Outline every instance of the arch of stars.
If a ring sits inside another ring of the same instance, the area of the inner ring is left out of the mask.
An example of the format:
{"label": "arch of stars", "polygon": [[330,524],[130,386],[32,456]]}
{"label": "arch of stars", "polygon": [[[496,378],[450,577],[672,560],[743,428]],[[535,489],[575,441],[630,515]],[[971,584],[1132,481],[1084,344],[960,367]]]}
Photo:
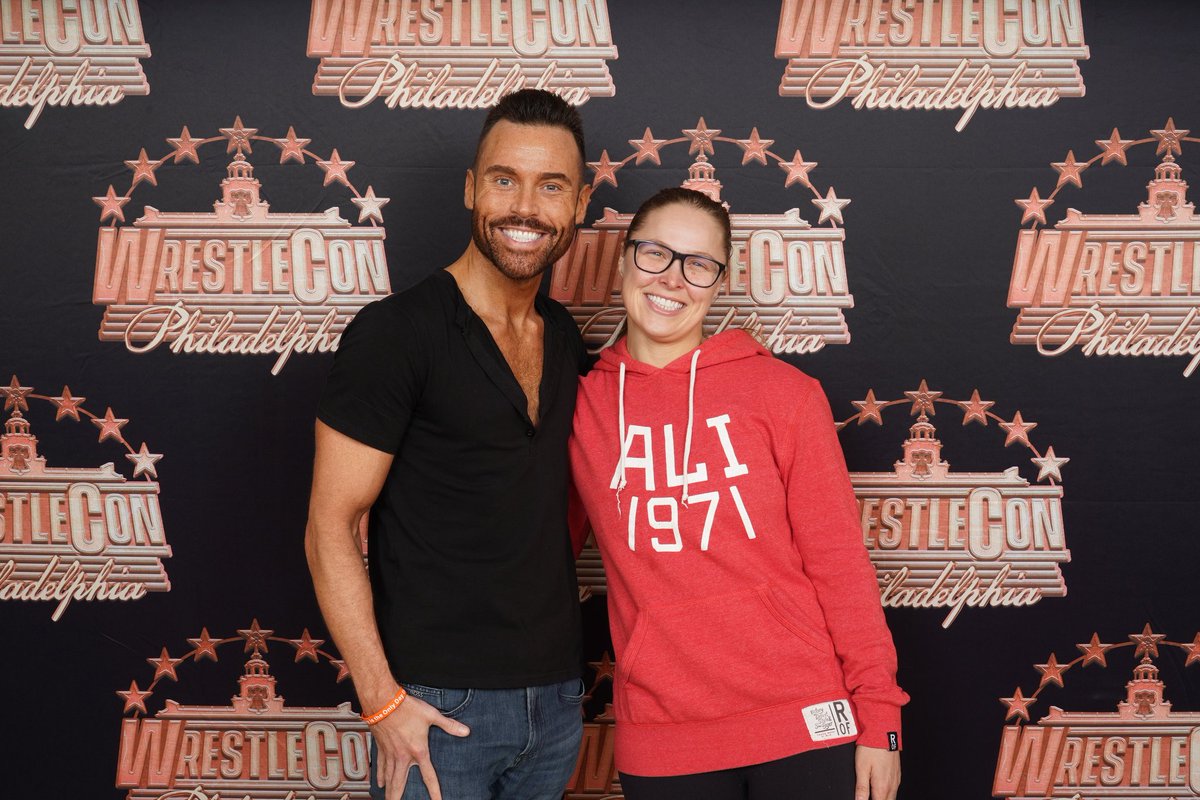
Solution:
{"label": "arch of stars", "polygon": [[280,164],[294,162],[307,165],[309,159],[324,172],[323,186],[327,187],[336,181],[349,189],[353,196],[350,201],[359,209],[358,222],[379,226],[383,221],[381,209],[391,198],[376,196],[372,186],[368,185],[365,192],[361,192],[349,181],[347,173],[357,162],[342,159],[335,147],[328,158],[323,158],[307,148],[312,139],[298,137],[293,127],[289,126],[286,136],[279,138],[258,135],[258,129],[245,126],[238,115],[232,126],[219,129],[219,135],[194,139],[185,124],[179,136],[165,139],[172,149],[159,159],[150,159],[145,148],[141,149],[137,159],[123,162],[132,173],[130,186],[120,195],[110,183],[105,195],[92,198],[100,208],[100,224],[108,220],[110,227],[125,222],[124,207],[129,201],[135,188],[143,182],[158,186],[157,170],[169,161],[176,164],[188,161],[198,165],[200,161],[198,147],[215,143],[225,143],[225,153],[251,154],[254,141],[267,143],[279,148]]}
{"label": "arch of stars", "polygon": [[616,173],[632,161],[636,166],[648,161],[661,166],[660,149],[680,144],[687,144],[689,154],[704,160],[715,153],[714,142],[736,144],[742,151],[741,166],[753,161],[766,166],[772,161],[786,173],[785,189],[799,182],[815,195],[811,201],[819,210],[819,225],[829,221],[831,228],[844,224],[843,210],[852,200],[837,196],[832,185],[823,196],[809,178],[809,174],[818,162],[805,160],[797,148],[789,161],[769,149],[776,141],[762,138],[755,126],[747,139],[740,139],[720,135],[722,130],[708,128],[702,116],[694,129],[683,129],[679,138],[656,139],[650,128],[646,128],[642,138],[627,140],[635,151],[619,161],[613,161],[605,149],[597,162],[586,162],[593,171],[593,188],[605,183],[618,186]]}
{"label": "arch of stars", "polygon": [[0,386],[0,393],[4,398],[3,410],[18,418],[29,409],[28,399],[34,399],[49,402],[55,406],[55,422],[61,421],[65,417],[78,422],[84,416],[99,428],[99,443],[112,438],[127,450],[126,457],[135,464],[133,478],[141,476],[148,482],[157,479],[156,464],[164,455],[151,452],[144,440],[139,449],[135,450],[122,433],[122,429],[130,420],[117,417],[111,407],[107,407],[103,417],[83,407],[86,397],[73,395],[65,384],[59,396],[34,394],[34,387],[23,386],[14,374],[8,386]]}
{"label": "arch of stars", "polygon": [[318,664],[323,660],[336,669],[336,682],[340,682],[351,676],[344,661],[335,657],[333,653],[321,648],[325,640],[313,638],[306,627],[298,640],[275,636],[273,630],[262,628],[256,618],[248,629],[239,629],[236,636],[213,639],[205,626],[198,637],[186,639],[191,648],[178,657],[172,657],[165,645],[158,657],[145,659],[154,669],[154,675],[143,690],[136,680],[131,681],[129,689],[115,692],[124,702],[123,714],[147,715],[146,698],[150,697],[160,682],[167,679],[178,682],[177,668],[188,660],[195,664],[204,659],[218,660],[218,648],[230,644],[241,643],[243,653],[253,652],[257,655],[267,652],[271,642],[287,645],[294,649],[296,663],[306,659]]}
{"label": "arch of stars", "polygon": [[1159,646],[1174,647],[1186,653],[1185,668],[1200,662],[1200,633],[1196,634],[1191,642],[1179,642],[1166,640],[1166,635],[1153,632],[1150,624],[1146,623],[1141,633],[1128,635],[1127,641],[1112,643],[1101,642],[1098,633],[1094,632],[1088,642],[1075,645],[1082,654],[1066,662],[1059,662],[1055,653],[1051,653],[1045,663],[1032,665],[1041,675],[1038,687],[1027,697],[1018,686],[1011,697],[998,698],[1006,708],[1005,721],[1016,719],[1018,725],[1030,721],[1029,707],[1034,704],[1043,690],[1052,683],[1063,689],[1065,673],[1077,666],[1085,667],[1095,664],[1107,669],[1107,653],[1131,647],[1135,648],[1132,658],[1159,658]]}
{"label": "arch of stars", "polygon": [[1059,193],[1068,183],[1082,189],[1082,173],[1099,161],[1102,167],[1114,162],[1122,166],[1128,166],[1127,151],[1132,148],[1146,144],[1156,144],[1156,155],[1176,156],[1182,154],[1182,142],[1200,143],[1200,138],[1188,136],[1190,130],[1176,128],[1172,116],[1162,129],[1149,131],[1150,137],[1135,139],[1123,139],[1118,129],[1114,127],[1108,139],[1094,140],[1101,152],[1084,161],[1079,161],[1070,149],[1063,161],[1049,164],[1057,173],[1057,181],[1050,193],[1043,199],[1035,185],[1028,198],[1019,198],[1014,201],[1022,210],[1021,225],[1031,221],[1030,229],[1048,224],[1045,209],[1054,203]]}
{"label": "arch of stars", "polygon": [[1039,424],[1024,420],[1019,409],[1010,421],[989,410],[996,402],[981,399],[978,389],[974,389],[969,400],[956,400],[943,397],[943,392],[930,390],[926,380],[922,379],[918,389],[904,392],[905,399],[879,400],[871,388],[863,400],[851,401],[859,411],[836,424],[838,431],[855,422],[860,426],[869,421],[883,426],[882,411],[891,406],[911,404],[910,416],[924,415],[935,416],[937,404],[953,405],[964,412],[963,426],[976,422],[986,427],[991,419],[1006,433],[1004,447],[1018,443],[1035,454],[1030,460],[1038,467],[1038,481],[1049,480],[1052,486],[1061,481],[1061,469],[1070,459],[1056,455],[1052,446],[1048,446],[1043,454],[1031,441],[1028,433]]}

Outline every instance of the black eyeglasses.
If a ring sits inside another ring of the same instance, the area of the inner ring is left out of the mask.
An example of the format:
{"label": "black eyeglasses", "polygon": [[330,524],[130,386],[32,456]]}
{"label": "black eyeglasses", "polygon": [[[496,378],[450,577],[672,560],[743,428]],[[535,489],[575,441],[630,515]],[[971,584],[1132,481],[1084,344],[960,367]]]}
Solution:
{"label": "black eyeglasses", "polygon": [[706,256],[678,252],[656,241],[628,239],[626,245],[634,248],[634,263],[637,268],[650,274],[660,274],[666,271],[676,260],[680,261],[683,278],[689,283],[699,288],[708,288],[715,284],[727,265]]}

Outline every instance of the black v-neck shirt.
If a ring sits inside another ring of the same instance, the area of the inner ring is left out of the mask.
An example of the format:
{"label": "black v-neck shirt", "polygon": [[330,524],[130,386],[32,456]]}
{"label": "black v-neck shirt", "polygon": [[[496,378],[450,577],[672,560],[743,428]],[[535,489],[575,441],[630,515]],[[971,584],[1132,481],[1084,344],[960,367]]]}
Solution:
{"label": "black v-neck shirt", "polygon": [[586,363],[586,352],[576,325],[561,304],[538,294],[534,306],[544,322],[544,351],[537,426],[529,419],[525,395],[484,322],[470,309],[451,274],[441,269],[412,288],[365,306],[345,330],[317,411],[320,421],[375,449],[394,454],[393,464],[369,517],[368,562],[376,619],[390,666],[397,680],[443,687],[508,688],[558,682],[580,676],[581,636],[577,583],[566,519],[568,476],[567,442],[573,420],[578,378]]}

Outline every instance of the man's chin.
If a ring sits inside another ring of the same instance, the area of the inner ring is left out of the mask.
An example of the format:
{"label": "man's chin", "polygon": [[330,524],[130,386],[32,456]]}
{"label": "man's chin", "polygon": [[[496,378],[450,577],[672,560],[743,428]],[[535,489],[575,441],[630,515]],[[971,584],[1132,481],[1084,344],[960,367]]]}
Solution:
{"label": "man's chin", "polygon": [[525,281],[540,277],[549,266],[549,262],[539,259],[523,258],[519,259],[501,257],[491,259],[498,271],[510,280],[519,281]]}

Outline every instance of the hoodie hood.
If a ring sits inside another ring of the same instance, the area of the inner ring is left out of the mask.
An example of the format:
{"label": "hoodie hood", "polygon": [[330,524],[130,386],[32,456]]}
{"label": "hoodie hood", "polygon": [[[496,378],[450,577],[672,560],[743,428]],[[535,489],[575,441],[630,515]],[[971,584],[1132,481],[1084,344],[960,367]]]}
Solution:
{"label": "hoodie hood", "polygon": [[615,490],[618,514],[621,514],[620,495],[626,484],[625,463],[630,444],[625,421],[625,384],[628,374],[653,378],[658,375],[688,377],[688,414],[683,453],[683,478],[681,498],[682,505],[686,508],[689,503],[689,475],[697,377],[699,372],[704,369],[758,356],[771,358],[771,354],[748,333],[742,329],[728,329],[705,340],[697,347],[660,368],[634,359],[627,350],[627,337],[622,337],[616,344],[601,351],[596,369],[618,373],[618,430],[620,435],[618,460],[610,486]]}
{"label": "hoodie hood", "polygon": [[659,373],[689,373],[694,355],[700,353],[696,368],[700,369],[754,356],[771,356],[770,352],[756,341],[748,332],[739,328],[731,328],[706,339],[697,347],[661,368],[638,361],[629,354],[626,337],[622,337],[615,344],[600,351],[599,360],[594,368],[603,371],[619,372],[620,365],[624,364],[627,372],[648,375]]}

